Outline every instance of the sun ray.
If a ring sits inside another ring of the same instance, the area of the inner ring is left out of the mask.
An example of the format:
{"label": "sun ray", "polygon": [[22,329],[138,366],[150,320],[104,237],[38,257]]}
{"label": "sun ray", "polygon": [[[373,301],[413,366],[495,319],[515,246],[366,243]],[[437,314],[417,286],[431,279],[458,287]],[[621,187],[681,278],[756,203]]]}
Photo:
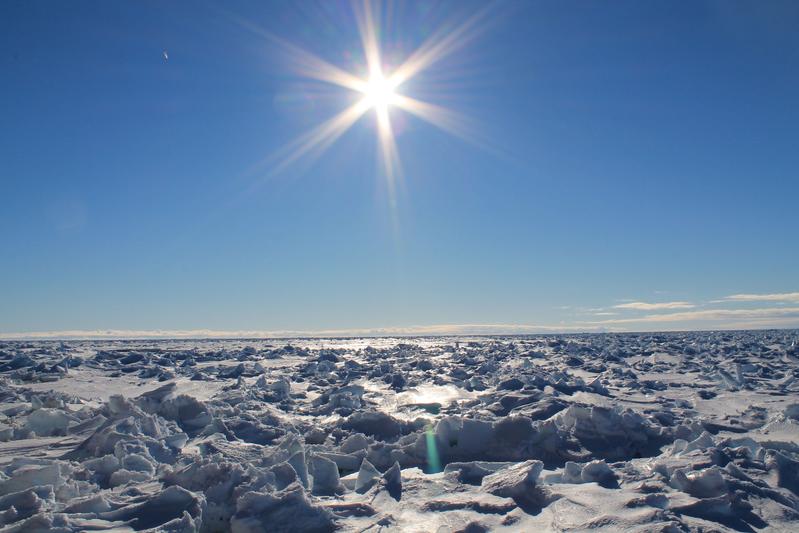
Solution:
{"label": "sun ray", "polygon": [[393,201],[396,182],[399,173],[400,167],[399,153],[396,146],[396,143],[391,124],[388,108],[384,107],[382,108],[376,108],[377,117],[380,155],[389,188],[389,192]]}
{"label": "sun ray", "polygon": [[364,81],[356,76],[281,38],[267,31],[255,24],[234,14],[223,10],[222,14],[241,27],[265,39],[280,48],[284,55],[290,60],[291,68],[296,74],[308,78],[329,83],[360,92],[364,89]]}
{"label": "sun ray", "polygon": [[[382,75],[382,64],[376,25],[371,2],[364,0],[361,8],[354,7],[356,19],[367,63],[368,73],[370,77],[378,75]],[[352,5],[357,7],[357,4]]]}
{"label": "sun ray", "polygon": [[399,86],[423,70],[468,44],[485,27],[478,24],[488,14],[490,3],[469,18],[453,30],[442,29],[437,32],[426,41],[404,62],[392,73],[391,78],[394,83]]}
{"label": "sun ray", "polygon": [[333,65],[310,53],[275,36],[270,36],[272,40],[281,47],[291,60],[292,67],[297,74],[304,77],[333,84],[359,92],[365,90],[365,81]]}
{"label": "sun ray", "polygon": [[466,123],[466,119],[462,115],[444,107],[419,100],[405,95],[397,94],[394,99],[394,105],[404,110],[409,112],[446,132],[466,140],[472,140],[469,134],[469,128]]}
{"label": "sun ray", "polygon": [[362,99],[347,108],[318,126],[295,139],[283,148],[276,156],[280,162],[273,168],[272,173],[278,173],[302,157],[312,152],[321,153],[357,121],[369,108],[368,102]]}

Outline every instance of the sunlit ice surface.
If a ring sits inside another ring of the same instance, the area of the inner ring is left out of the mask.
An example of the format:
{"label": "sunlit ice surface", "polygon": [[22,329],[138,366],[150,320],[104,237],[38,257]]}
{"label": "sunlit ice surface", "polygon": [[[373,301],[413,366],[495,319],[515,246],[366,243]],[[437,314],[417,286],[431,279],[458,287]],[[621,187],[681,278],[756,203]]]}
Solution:
{"label": "sunlit ice surface", "polygon": [[439,385],[426,384],[418,386],[397,394],[397,400],[399,404],[406,405],[430,404],[435,403],[445,405],[453,401],[470,397],[473,395],[466,390],[450,385]]}
{"label": "sunlit ice surface", "polygon": [[[399,110],[409,113],[449,133],[468,140],[473,140],[465,119],[461,114],[440,105],[422,100],[408,94],[410,83],[418,74],[465,47],[483,30],[488,7],[483,8],[458,24],[436,31],[394,68],[386,64],[381,45],[393,45],[380,40],[380,3],[367,1],[353,1],[352,6],[363,51],[364,64],[355,66],[354,73],[331,63],[283,39],[262,31],[246,21],[238,20],[242,25],[266,38],[275,45],[290,63],[294,72],[302,78],[323,82],[352,92],[355,97],[348,106],[291,141],[270,158],[272,173],[278,173],[297,161],[316,158],[365,115],[373,113],[376,124],[376,145],[381,168],[389,187],[392,205],[394,185],[401,167],[392,120],[392,111]],[[414,83],[414,90],[426,89]]]}

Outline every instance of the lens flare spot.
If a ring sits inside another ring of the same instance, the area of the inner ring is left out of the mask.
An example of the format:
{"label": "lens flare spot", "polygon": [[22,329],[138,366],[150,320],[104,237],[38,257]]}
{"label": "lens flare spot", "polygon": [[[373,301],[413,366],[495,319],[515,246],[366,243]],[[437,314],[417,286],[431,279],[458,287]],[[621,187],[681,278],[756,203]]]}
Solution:
{"label": "lens flare spot", "polygon": [[426,429],[425,434],[427,453],[427,473],[437,473],[442,471],[441,462],[437,448],[436,439],[432,426],[428,426]]}

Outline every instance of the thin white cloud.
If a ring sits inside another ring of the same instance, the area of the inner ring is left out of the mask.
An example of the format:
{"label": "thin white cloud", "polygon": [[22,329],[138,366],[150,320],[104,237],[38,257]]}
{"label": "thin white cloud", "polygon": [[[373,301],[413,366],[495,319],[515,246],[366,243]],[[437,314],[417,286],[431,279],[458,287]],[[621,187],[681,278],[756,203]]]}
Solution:
{"label": "thin white cloud", "polygon": [[653,314],[637,317],[604,320],[592,323],[598,325],[623,324],[654,323],[707,321],[751,320],[765,321],[771,319],[783,317],[779,322],[790,322],[790,320],[785,320],[784,317],[796,317],[796,323],[799,323],[799,307],[776,307],[774,308],[744,309],[710,309],[695,311]]}
{"label": "thin white cloud", "polygon": [[790,316],[786,317],[776,318],[772,317],[763,319],[752,319],[739,322],[730,322],[726,324],[724,329],[735,329],[739,330],[744,329],[762,329],[799,328],[799,317],[795,316]]}
{"label": "thin white cloud", "polygon": [[799,303],[799,292],[793,292],[789,293],[754,294],[736,294],[724,297],[723,301],[744,301],[748,302],[761,301],[784,302],[795,302]]}
{"label": "thin white cloud", "polygon": [[690,302],[680,301],[653,303],[635,301],[616,305],[612,307],[619,309],[642,310],[646,311],[668,309],[688,309],[693,308],[696,306]]}

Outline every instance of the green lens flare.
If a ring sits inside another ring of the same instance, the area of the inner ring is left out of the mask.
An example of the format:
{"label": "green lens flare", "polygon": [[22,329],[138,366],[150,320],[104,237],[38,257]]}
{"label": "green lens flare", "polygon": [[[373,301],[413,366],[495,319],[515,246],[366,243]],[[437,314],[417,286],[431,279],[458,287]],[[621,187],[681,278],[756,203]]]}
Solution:
{"label": "green lens flare", "polygon": [[437,473],[442,471],[439,455],[437,448],[435,436],[431,425],[426,428],[427,467],[428,473]]}

